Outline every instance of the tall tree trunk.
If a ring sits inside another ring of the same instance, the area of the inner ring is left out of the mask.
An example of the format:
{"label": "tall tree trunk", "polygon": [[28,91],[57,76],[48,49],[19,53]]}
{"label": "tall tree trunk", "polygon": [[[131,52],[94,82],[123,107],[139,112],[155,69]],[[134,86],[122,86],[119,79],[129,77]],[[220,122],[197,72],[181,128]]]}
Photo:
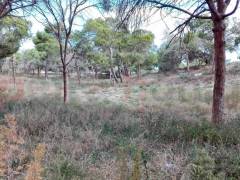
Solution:
{"label": "tall tree trunk", "polygon": [[67,69],[66,65],[63,65],[63,91],[64,95],[63,93],[64,97],[64,103],[68,102],[67,101]]}
{"label": "tall tree trunk", "polygon": [[3,71],[3,67],[4,61],[2,59],[0,62],[0,73],[4,72]]}
{"label": "tall tree trunk", "polygon": [[94,68],[94,70],[95,76],[94,74],[96,80],[97,78],[98,80],[98,69],[96,68]]}
{"label": "tall tree trunk", "polygon": [[75,59],[75,65],[77,76],[79,86],[80,85],[81,77],[80,71],[78,66],[77,59]]}
{"label": "tall tree trunk", "polygon": [[110,70],[113,77],[116,83],[118,83],[118,80],[115,73],[112,65],[113,61],[113,54],[111,46],[109,49],[110,57]]}
{"label": "tall tree trunk", "polygon": [[38,79],[40,76],[40,66],[37,67]]}
{"label": "tall tree trunk", "polygon": [[120,80],[121,84],[123,82],[123,78],[122,77],[120,65],[118,65],[118,73]]}
{"label": "tall tree trunk", "polygon": [[71,72],[70,68],[67,68],[67,73],[69,80],[71,77]]}
{"label": "tall tree trunk", "polygon": [[137,75],[138,73],[138,79],[141,79],[141,66],[142,65],[138,64]]}
{"label": "tall tree trunk", "polygon": [[224,118],[224,105],[225,77],[225,27],[224,20],[222,19],[220,19],[214,20],[214,26],[213,30],[214,34],[214,62],[215,66],[214,81],[213,98],[212,111],[212,122],[216,124],[219,124],[223,122]]}
{"label": "tall tree trunk", "polygon": [[129,77],[129,69],[127,65],[125,63],[124,66],[124,75],[128,77]]}
{"label": "tall tree trunk", "polygon": [[187,59],[187,72],[191,71],[190,70],[190,68],[189,57]]}
{"label": "tall tree trunk", "polygon": [[47,57],[45,64],[45,78],[47,81],[48,77],[48,59]]}
{"label": "tall tree trunk", "polygon": [[115,82],[118,83],[118,80],[116,75],[112,66],[111,65],[110,70]]}

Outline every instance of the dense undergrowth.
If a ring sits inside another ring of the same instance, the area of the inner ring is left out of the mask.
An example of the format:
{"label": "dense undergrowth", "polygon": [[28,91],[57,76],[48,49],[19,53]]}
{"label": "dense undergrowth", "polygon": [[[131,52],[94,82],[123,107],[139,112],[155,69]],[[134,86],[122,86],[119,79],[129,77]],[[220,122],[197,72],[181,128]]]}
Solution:
{"label": "dense undergrowth", "polygon": [[46,151],[44,159],[44,172],[41,176],[47,179],[141,179],[231,179],[240,179],[240,116],[237,116],[221,126],[217,127],[200,117],[191,121],[167,109],[146,108],[140,111],[136,110],[130,110],[122,106],[106,102],[96,104],[92,103],[79,105],[71,104],[63,105],[60,100],[53,98],[42,98],[40,99],[24,100],[17,102],[10,102],[5,105],[4,113],[11,113],[16,117],[18,126],[18,131],[25,140],[24,147],[29,152],[33,151],[37,145],[42,144],[46,145]]}

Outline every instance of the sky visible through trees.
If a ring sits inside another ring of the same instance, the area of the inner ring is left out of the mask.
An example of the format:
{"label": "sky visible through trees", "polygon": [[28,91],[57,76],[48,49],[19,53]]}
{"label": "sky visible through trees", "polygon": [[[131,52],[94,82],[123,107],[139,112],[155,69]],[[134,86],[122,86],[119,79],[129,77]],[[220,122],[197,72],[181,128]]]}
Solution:
{"label": "sky visible through trees", "polygon": [[[159,47],[161,43],[165,41],[165,38],[168,33],[168,31],[171,31],[176,25],[179,20],[173,15],[169,15],[164,18],[163,19],[164,16],[159,13],[155,13],[149,20],[150,21],[143,23],[142,28],[150,31],[154,33],[155,37],[155,44]],[[83,25],[86,20],[89,19],[109,17],[114,17],[114,13],[107,13],[109,14],[104,13],[104,14],[99,12],[97,8],[88,8],[84,13],[86,17],[84,18],[86,19],[79,19],[79,20],[78,24],[77,22],[75,28],[77,29],[82,28]],[[32,23],[31,31],[34,34],[38,31],[44,30],[44,26],[33,18],[29,17],[29,18]],[[32,40],[28,40],[23,44],[22,45],[22,49],[26,49],[33,48],[34,44],[33,45]],[[233,15],[233,17],[238,17],[240,12],[238,12]],[[236,58],[236,55],[234,55],[234,58]],[[184,15],[180,15],[183,16],[184,18]],[[233,4],[229,5],[232,6],[232,5]]]}

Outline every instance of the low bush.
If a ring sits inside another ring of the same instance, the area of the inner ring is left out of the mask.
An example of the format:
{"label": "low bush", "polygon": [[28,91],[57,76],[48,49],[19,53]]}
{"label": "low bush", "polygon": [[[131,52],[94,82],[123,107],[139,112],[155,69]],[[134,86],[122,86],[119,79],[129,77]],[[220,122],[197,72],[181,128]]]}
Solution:
{"label": "low bush", "polygon": [[155,113],[149,112],[145,114],[145,120],[146,124],[145,125],[147,129],[147,133],[144,136],[154,140],[158,140],[162,142],[171,143],[180,141],[189,143],[193,142],[202,144],[207,143],[218,146],[225,145],[236,145],[240,143],[240,134],[239,130],[240,128],[239,117],[238,117],[223,125],[218,127],[215,126],[211,123],[207,121],[194,121],[190,122],[185,120],[177,119],[179,118],[170,112],[162,113]]}
{"label": "low bush", "polygon": [[203,179],[208,180],[212,180],[217,179],[214,174],[215,162],[213,158],[209,156],[208,152],[204,149],[197,149],[190,165],[190,175],[192,180],[199,180]]}
{"label": "low bush", "polygon": [[79,179],[83,179],[85,176],[85,174],[81,168],[82,167],[77,167],[74,163],[67,159],[66,157],[59,155],[50,165],[48,169],[46,169],[45,175],[47,179],[52,180],[64,180]]}
{"label": "low bush", "polygon": [[201,148],[196,148],[193,152],[190,159],[189,158],[189,163],[186,169],[185,174],[191,178],[189,179],[196,180],[204,179],[209,180],[223,180],[228,179],[235,180],[239,179],[240,175],[240,157],[238,152],[237,155],[235,150],[222,148],[217,149]]}

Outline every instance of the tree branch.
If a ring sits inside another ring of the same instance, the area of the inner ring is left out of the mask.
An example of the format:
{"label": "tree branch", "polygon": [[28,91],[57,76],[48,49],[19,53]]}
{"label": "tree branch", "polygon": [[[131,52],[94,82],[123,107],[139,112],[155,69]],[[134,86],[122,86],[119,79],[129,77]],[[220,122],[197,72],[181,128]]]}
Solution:
{"label": "tree branch", "polygon": [[240,1],[240,0],[237,0],[234,8],[231,12],[224,15],[223,18],[225,18],[232,15],[233,14],[237,11]]}
{"label": "tree branch", "polygon": [[[159,6],[155,6],[160,9],[167,8],[169,8],[174,9],[189,15],[195,18],[202,19],[210,19],[213,17],[209,16],[200,16],[200,14],[195,14],[191,12],[181,8],[174,5],[169,4],[165,3],[162,3],[155,0],[146,0],[150,3],[156,4],[157,5],[161,5]],[[205,3],[205,2],[203,3],[195,9],[200,9],[200,7],[202,7]]]}

